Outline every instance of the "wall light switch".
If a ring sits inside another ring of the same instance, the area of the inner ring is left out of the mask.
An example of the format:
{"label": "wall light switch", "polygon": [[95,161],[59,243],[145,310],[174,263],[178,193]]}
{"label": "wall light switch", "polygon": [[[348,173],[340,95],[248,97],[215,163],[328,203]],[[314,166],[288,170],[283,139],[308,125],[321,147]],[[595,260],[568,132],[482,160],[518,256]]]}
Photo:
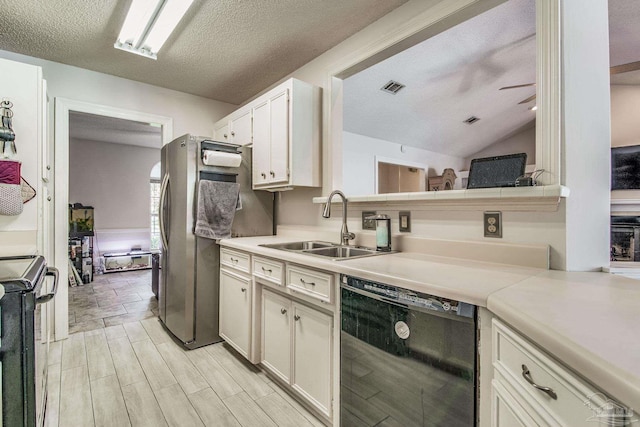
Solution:
{"label": "wall light switch", "polygon": [[411,215],[410,211],[400,211],[399,214],[399,231],[402,232],[411,232]]}
{"label": "wall light switch", "polygon": [[375,230],[376,228],[376,224],[375,220],[370,220],[366,219],[367,217],[374,216],[376,215],[376,211],[363,211],[362,214],[362,229],[365,230]]}

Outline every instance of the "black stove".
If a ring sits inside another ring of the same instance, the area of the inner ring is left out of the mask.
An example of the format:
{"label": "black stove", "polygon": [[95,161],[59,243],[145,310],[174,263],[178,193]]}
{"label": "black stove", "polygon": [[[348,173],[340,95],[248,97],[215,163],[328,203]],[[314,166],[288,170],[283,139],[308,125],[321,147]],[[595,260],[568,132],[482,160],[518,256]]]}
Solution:
{"label": "black stove", "polygon": [[[47,267],[43,256],[20,256],[16,257],[0,257],[0,283],[4,288],[5,293],[0,302],[0,332],[1,336],[0,357],[2,373],[2,425],[11,426],[43,426],[46,403],[47,359],[49,336],[46,326],[47,315],[42,313],[43,307],[46,311],[46,303],[54,298],[58,282],[58,271],[52,267]],[[50,291],[46,276],[53,276],[54,280]],[[43,332],[41,319],[45,319],[45,327]]]}

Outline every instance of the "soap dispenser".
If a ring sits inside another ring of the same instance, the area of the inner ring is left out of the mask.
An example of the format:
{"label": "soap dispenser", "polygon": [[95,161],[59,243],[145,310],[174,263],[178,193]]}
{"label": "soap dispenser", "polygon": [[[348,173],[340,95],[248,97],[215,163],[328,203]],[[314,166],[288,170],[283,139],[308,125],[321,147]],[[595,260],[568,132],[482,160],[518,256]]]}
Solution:
{"label": "soap dispenser", "polygon": [[391,225],[390,227],[391,220],[389,216],[384,214],[380,214],[366,218],[375,220],[376,224],[376,250],[386,252],[391,251]]}

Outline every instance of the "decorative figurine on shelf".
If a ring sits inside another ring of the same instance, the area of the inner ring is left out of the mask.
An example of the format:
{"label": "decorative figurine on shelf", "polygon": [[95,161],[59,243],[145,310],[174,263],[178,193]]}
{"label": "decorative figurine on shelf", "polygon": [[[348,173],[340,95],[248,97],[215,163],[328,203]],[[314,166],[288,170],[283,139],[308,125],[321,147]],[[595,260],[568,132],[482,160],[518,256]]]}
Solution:
{"label": "decorative figurine on shelf", "polygon": [[430,177],[428,179],[429,187],[429,191],[434,191],[453,190],[454,188],[455,180],[457,177],[453,169],[449,168],[445,168],[442,176]]}
{"label": "decorative figurine on shelf", "polygon": [[[0,140],[2,143],[2,158],[8,158],[17,153],[15,142],[15,134],[12,128],[12,121],[13,113],[11,109],[14,105],[9,100],[3,99],[0,103],[0,116],[1,120],[0,129]],[[8,155],[6,152],[6,147],[7,143],[10,143],[10,147],[12,151]]]}

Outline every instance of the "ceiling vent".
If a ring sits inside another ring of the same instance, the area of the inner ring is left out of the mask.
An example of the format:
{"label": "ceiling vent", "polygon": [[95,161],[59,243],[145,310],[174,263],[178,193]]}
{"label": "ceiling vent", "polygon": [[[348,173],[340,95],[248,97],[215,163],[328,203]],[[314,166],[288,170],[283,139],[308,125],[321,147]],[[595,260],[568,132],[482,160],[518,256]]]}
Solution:
{"label": "ceiling vent", "polygon": [[381,90],[395,95],[396,94],[403,88],[406,86],[398,82],[391,80],[381,88]]}
{"label": "ceiling vent", "polygon": [[463,122],[467,124],[472,124],[480,120],[481,119],[475,116],[472,116],[463,121]]}

